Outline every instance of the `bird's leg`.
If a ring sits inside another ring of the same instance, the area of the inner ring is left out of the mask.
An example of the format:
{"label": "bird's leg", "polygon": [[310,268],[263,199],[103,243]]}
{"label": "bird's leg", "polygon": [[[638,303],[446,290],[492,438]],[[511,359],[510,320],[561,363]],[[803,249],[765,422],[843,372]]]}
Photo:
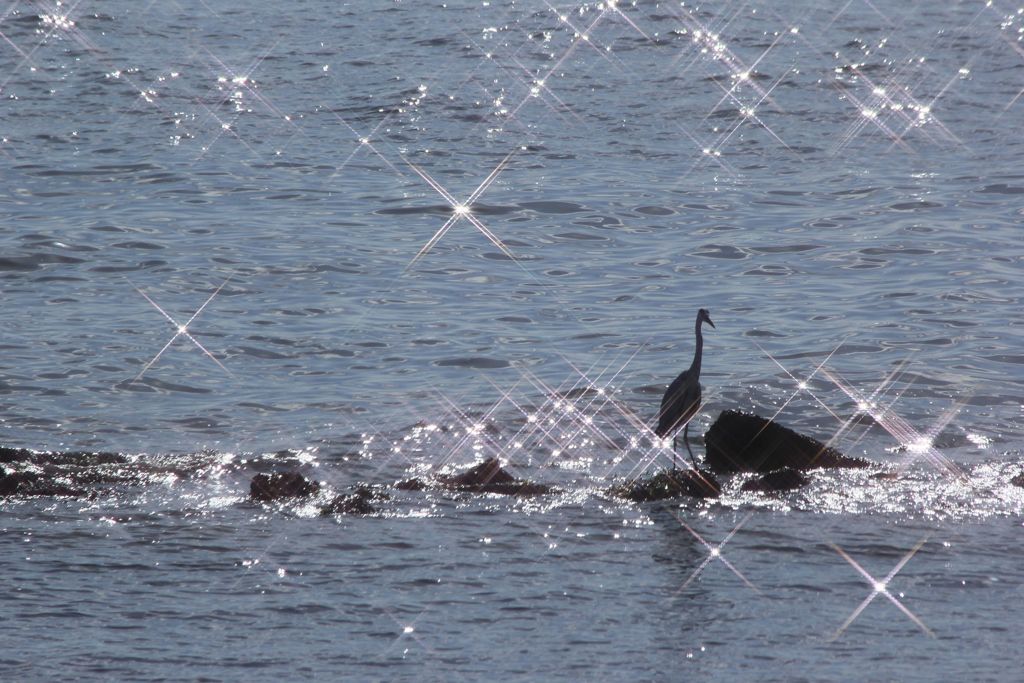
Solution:
{"label": "bird's leg", "polygon": [[677,442],[678,438],[676,434],[673,437],[673,468],[672,466],[673,471],[676,471],[676,456]]}
{"label": "bird's leg", "polygon": [[684,443],[688,451],[695,470],[698,470],[697,464],[694,456],[690,447],[688,440],[688,421],[684,428]]}

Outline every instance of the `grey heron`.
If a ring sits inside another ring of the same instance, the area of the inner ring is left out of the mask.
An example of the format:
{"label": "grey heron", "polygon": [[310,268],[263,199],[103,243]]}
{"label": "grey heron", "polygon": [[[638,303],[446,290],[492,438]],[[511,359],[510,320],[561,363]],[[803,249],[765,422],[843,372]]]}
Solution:
{"label": "grey heron", "polygon": [[[674,434],[683,426],[684,442],[696,470],[697,464],[687,440],[689,422],[699,409],[701,401],[701,388],[699,382],[703,342],[701,327],[704,322],[715,328],[707,310],[701,307],[697,314],[695,326],[696,346],[693,360],[689,368],[678,375],[668,387],[662,399],[658,423],[655,432],[658,437],[663,438],[670,434]],[[673,437],[673,469],[676,468],[675,455],[677,436]]]}

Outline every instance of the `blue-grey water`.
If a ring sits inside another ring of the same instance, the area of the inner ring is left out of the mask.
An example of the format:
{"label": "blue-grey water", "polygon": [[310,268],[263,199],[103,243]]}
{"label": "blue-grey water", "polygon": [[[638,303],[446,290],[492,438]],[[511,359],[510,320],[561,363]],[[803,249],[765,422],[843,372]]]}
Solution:
{"label": "blue-grey water", "polygon": [[[97,482],[93,497],[12,497],[0,501],[0,678],[12,681],[382,680],[621,681],[1019,681],[1024,490],[1009,481],[1024,469],[1024,270],[1024,13],[1012,3],[617,2],[114,2],[11,2],[0,11],[0,447],[122,454],[72,463],[42,456],[30,467]],[[737,476],[718,501],[636,505],[606,495],[607,486],[669,464],[671,452],[647,433],[665,385],[690,362],[697,308],[710,308],[702,374],[705,402],[689,431],[697,438],[724,408],[750,409],[880,465],[870,471],[812,472],[810,486],[786,495],[742,494]],[[332,492],[469,466],[493,455],[518,476],[557,485],[560,493],[528,498],[394,490],[375,516],[318,516],[318,504]],[[293,469],[322,483],[325,493],[310,502],[259,505],[246,498],[254,473]]]}

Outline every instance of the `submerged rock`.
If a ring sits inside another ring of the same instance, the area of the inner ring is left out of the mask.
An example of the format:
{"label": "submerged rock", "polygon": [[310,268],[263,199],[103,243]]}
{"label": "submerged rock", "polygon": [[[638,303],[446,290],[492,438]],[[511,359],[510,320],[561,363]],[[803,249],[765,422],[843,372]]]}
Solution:
{"label": "submerged rock", "polygon": [[250,495],[253,500],[267,502],[283,498],[300,497],[306,497],[319,492],[320,486],[317,482],[307,480],[300,474],[296,472],[287,472],[269,475],[260,473],[254,476],[250,485]]}
{"label": "submerged rock", "polygon": [[348,495],[342,494],[336,496],[325,505],[321,507],[321,515],[344,514],[368,515],[376,513],[377,509],[372,505],[371,500],[385,500],[389,498],[385,493],[375,491],[369,487],[361,486],[354,492]]}
{"label": "submerged rock", "polygon": [[771,420],[755,415],[732,410],[723,411],[705,435],[706,451],[706,464],[717,473],[742,472],[767,472],[789,468],[801,470],[822,467],[858,468],[870,466],[868,461],[843,455],[838,451],[810,437],[798,433]]}
{"label": "submerged rock", "polygon": [[414,477],[413,478],[396,482],[395,488],[399,490],[414,491],[420,491],[428,488],[427,483],[422,479]]}
{"label": "submerged rock", "polygon": [[1020,487],[1024,487],[1024,472],[1023,472],[1013,477],[1010,481],[1011,484]]}
{"label": "submerged rock", "polygon": [[749,480],[741,486],[741,490],[751,492],[781,492],[803,487],[809,483],[809,479],[796,469],[787,467],[760,475]]}
{"label": "submerged rock", "polygon": [[433,486],[453,490],[510,495],[539,495],[557,492],[555,488],[547,485],[534,483],[516,478],[501,467],[498,459],[492,457],[460,474],[452,475],[439,475],[433,481],[414,478],[396,483],[396,488],[403,490],[422,490]]}
{"label": "submerged rock", "polygon": [[511,495],[534,495],[551,493],[554,488],[541,484],[537,484],[516,478],[502,468],[498,459],[492,457],[460,474],[438,477],[439,483],[446,487],[460,490]]}
{"label": "submerged rock", "polygon": [[454,475],[440,476],[438,480],[449,486],[462,487],[476,487],[497,484],[507,484],[516,481],[513,476],[501,468],[499,459],[492,457],[460,474]]}
{"label": "submerged rock", "polygon": [[697,498],[714,498],[720,495],[721,487],[712,473],[706,470],[686,469],[688,470],[664,470],[648,478],[637,480],[612,488],[610,494],[636,502],[647,502],[687,496]]}

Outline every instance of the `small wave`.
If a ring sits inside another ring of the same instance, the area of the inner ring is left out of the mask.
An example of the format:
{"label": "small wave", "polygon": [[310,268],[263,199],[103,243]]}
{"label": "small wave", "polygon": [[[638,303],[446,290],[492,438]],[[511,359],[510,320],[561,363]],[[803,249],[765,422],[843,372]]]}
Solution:
{"label": "small wave", "polygon": [[1013,195],[1024,194],[1024,187],[1020,186],[1015,186],[999,183],[1001,184],[996,184],[988,185],[978,191],[981,193],[990,193],[1008,195]]}
{"label": "small wave", "polygon": [[667,207],[657,206],[640,206],[633,209],[638,213],[646,215],[663,216],[675,215],[676,211]]}
{"label": "small wave", "polygon": [[942,208],[944,204],[923,200],[920,201],[896,203],[889,206],[889,208],[895,211],[905,212],[909,212],[932,209],[938,208]]}
{"label": "small wave", "polygon": [[749,251],[743,248],[736,247],[729,245],[708,244],[701,247],[691,255],[708,258],[738,260],[747,259],[750,255]]}
{"label": "small wave", "polygon": [[530,201],[518,203],[519,208],[530,211],[543,214],[564,214],[577,213],[586,211],[585,207],[577,203],[560,201]]}
{"label": "small wave", "polygon": [[434,362],[437,366],[446,367],[459,367],[477,369],[494,369],[510,367],[510,362],[503,360],[484,357],[463,357],[465,358],[445,359]]}
{"label": "small wave", "polygon": [[145,377],[139,380],[122,382],[118,387],[129,391],[144,392],[164,391],[180,393],[195,394],[208,394],[212,391],[205,388],[192,386],[184,384],[168,382],[154,378],[149,377]]}

